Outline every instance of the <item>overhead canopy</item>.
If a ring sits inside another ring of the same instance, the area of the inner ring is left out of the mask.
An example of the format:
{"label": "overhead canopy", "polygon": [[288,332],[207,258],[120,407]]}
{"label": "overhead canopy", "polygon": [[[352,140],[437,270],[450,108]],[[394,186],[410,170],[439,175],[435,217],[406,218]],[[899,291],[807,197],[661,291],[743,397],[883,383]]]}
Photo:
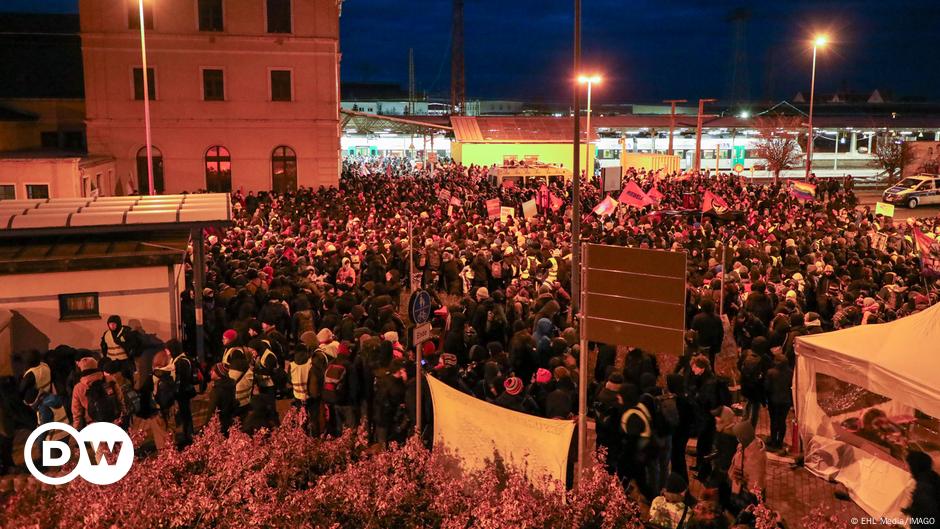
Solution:
{"label": "overhead canopy", "polygon": [[925,310],[892,322],[876,325],[863,325],[828,333],[800,337],[795,341],[798,355],[840,366],[840,371],[832,374],[843,380],[911,406],[940,419],[940,303]]}

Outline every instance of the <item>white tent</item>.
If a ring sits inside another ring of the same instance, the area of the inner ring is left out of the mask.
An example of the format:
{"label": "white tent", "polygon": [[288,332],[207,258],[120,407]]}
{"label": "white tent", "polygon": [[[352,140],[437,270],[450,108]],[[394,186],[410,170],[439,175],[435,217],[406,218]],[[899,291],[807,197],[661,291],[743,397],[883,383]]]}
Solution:
{"label": "white tent", "polygon": [[871,449],[866,450],[845,442],[837,424],[842,417],[829,417],[817,402],[817,374],[824,374],[889,399],[876,406],[889,415],[914,415],[914,409],[935,418],[940,418],[940,303],[917,314],[884,324],[859,326],[833,332],[800,337],[796,340],[797,366],[794,378],[794,397],[796,414],[806,453],[806,468],[819,475],[845,484],[855,501],[872,516],[901,516],[900,510],[906,503],[912,482],[903,462]]}

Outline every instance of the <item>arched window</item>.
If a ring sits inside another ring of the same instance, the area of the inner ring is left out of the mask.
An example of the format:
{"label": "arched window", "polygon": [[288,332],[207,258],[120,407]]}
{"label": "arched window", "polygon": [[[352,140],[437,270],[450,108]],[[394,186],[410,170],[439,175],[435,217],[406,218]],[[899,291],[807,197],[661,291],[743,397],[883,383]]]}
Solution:
{"label": "arched window", "polygon": [[[138,150],[136,158],[138,185],[138,195],[149,195],[149,181],[147,157],[147,150],[146,146]],[[153,173],[155,193],[159,194],[164,191],[164,178],[162,152],[156,146],[152,146]]]}
{"label": "arched window", "polygon": [[297,186],[297,164],[296,153],[292,148],[285,146],[277,146],[272,153],[272,189],[274,192],[283,193],[296,190]]}
{"label": "arched window", "polygon": [[224,146],[212,146],[206,151],[205,157],[206,190],[210,192],[219,192],[223,193],[231,191],[231,159],[229,151]]}

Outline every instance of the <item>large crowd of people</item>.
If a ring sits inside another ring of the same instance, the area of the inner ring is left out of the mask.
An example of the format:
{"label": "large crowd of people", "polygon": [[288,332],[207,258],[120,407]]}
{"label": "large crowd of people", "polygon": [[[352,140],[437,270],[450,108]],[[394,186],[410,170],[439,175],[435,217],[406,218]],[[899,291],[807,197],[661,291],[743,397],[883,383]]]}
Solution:
{"label": "large crowd of people", "polygon": [[[157,446],[193,438],[192,399],[202,397],[225,431],[237,426],[248,433],[279,424],[279,400],[306,410],[309,435],[335,434],[363,425],[376,445],[402,441],[413,432],[418,405],[427,423],[433,418],[428,390],[416,402],[416,351],[407,344],[410,325],[402,309],[413,286],[432,294],[435,339],[420,345],[427,372],[454,388],[505,408],[553,419],[572,419],[578,408],[579,350],[577,315],[571,314],[571,191],[564,182],[498,183],[485,168],[443,162],[418,170],[402,159],[349,159],[344,164],[339,188],[303,189],[287,194],[233,193],[236,221],[230,229],[210,233],[206,240],[207,274],[203,297],[206,362],[196,362],[194,295],[184,295],[184,340],[161,343],[111,316],[97,351],[66,348],[22,354],[22,375],[2,387],[4,466],[9,467],[15,417],[28,405],[41,421],[66,420],[77,426],[103,420],[151,431]],[[626,176],[648,191],[655,187],[658,204],[641,208],[625,206],[601,218],[590,211],[604,197],[595,184],[582,185],[582,239],[591,242],[687,252],[686,354],[667,369],[655,352],[631,347],[619,361],[616,346],[590,342],[589,405],[607,467],[650,505],[651,522],[659,527],[726,527],[733,516],[744,521],[766,487],[766,452],[784,450],[791,408],[795,337],[891,320],[922,310],[936,301],[937,284],[923,272],[911,230],[914,225],[932,238],[940,234],[937,218],[895,223],[858,204],[849,178],[819,180],[814,201],[797,199],[781,184],[754,183],[733,175],[664,175],[632,171]],[[488,215],[486,201],[496,198],[519,215],[502,219]],[[708,191],[728,205],[703,212],[698,200]],[[754,430],[765,407],[769,416],[770,436],[757,436]],[[705,486],[703,498],[691,498],[688,484],[694,478]],[[535,198],[538,215],[526,219],[520,204]],[[695,465],[687,469],[686,452],[690,439],[696,439]]]}

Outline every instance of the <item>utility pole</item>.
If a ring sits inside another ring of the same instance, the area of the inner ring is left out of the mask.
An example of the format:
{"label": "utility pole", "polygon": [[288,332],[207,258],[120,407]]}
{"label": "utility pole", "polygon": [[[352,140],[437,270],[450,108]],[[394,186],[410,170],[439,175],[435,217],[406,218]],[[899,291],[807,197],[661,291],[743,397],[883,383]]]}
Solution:
{"label": "utility pole", "polygon": [[414,115],[415,111],[415,82],[414,61],[413,48],[409,48],[409,69],[408,73],[409,79],[409,83],[408,87],[409,93],[409,104],[408,115]]}
{"label": "utility pole", "polygon": [[663,103],[669,103],[671,107],[669,137],[667,155],[674,155],[673,144],[674,133],[676,122],[676,107],[677,103],[685,103],[688,101],[684,99],[674,99],[672,100],[664,100]]}
{"label": "utility pole", "polygon": [[461,115],[465,113],[466,96],[465,79],[464,51],[463,10],[464,0],[453,0],[452,9],[452,39],[451,62],[451,110],[453,114]]}
{"label": "utility pole", "polygon": [[[574,68],[571,83],[574,89],[573,104],[574,108],[573,117],[574,124],[572,182],[572,228],[571,241],[572,245],[571,298],[571,316],[580,316],[581,304],[581,267],[580,218],[580,182],[581,178],[580,159],[580,85],[576,80],[581,73],[581,0],[574,0],[574,26],[573,30]],[[586,461],[585,457],[587,446],[586,427],[587,389],[584,384],[579,384],[578,440],[578,463],[574,481],[578,483]],[[581,349],[579,362],[580,368],[579,381],[585,381],[588,351]],[[578,322],[579,335],[584,336],[583,317]]]}
{"label": "utility pole", "polygon": [[712,98],[708,99],[699,99],[697,121],[696,144],[695,153],[693,163],[694,172],[698,173],[701,169],[701,145],[703,124],[704,112],[704,104],[718,101]]}

